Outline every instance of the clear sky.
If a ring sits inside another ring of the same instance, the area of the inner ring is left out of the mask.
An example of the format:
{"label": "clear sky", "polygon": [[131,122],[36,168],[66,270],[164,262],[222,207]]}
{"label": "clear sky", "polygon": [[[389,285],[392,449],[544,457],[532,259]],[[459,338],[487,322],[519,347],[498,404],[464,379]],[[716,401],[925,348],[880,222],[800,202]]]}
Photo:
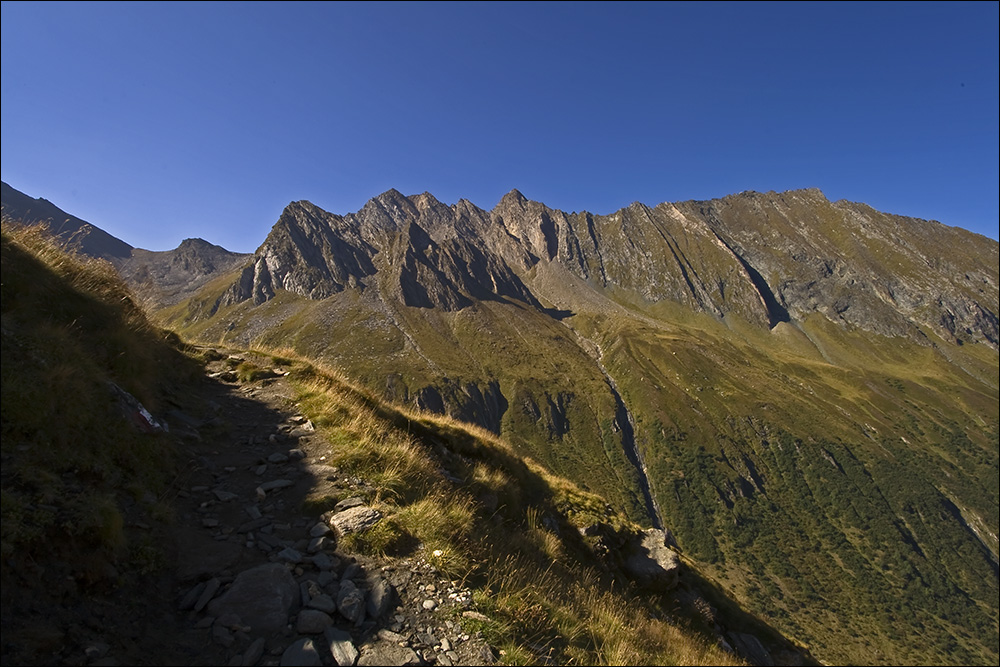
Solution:
{"label": "clear sky", "polygon": [[830,198],[865,202],[882,211],[936,220],[998,239],[998,97],[998,2],[799,3],[513,2],[489,3],[166,3],[2,2],[2,36],[2,179],[32,197],[42,197],[137,247],[165,251],[188,237],[201,237],[232,250],[251,252],[261,243],[287,203],[304,198],[331,212],[348,214],[390,187],[409,195],[428,191],[449,205],[463,197],[488,210],[512,187],[556,209],[610,213],[630,203],[708,199],[738,192],[818,187]]}

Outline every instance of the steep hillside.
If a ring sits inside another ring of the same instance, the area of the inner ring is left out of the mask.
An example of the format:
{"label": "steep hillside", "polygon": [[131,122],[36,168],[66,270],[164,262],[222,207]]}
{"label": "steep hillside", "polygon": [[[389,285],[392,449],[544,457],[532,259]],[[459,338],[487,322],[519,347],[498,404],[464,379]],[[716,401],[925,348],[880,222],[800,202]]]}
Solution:
{"label": "steep hillside", "polygon": [[828,662],[995,662],[998,655],[998,247],[996,242],[933,222],[883,214],[860,204],[827,201],[816,189],[782,193],[745,193],[714,201],[632,206],[607,216],[556,211],[512,191],[489,213],[464,200],[448,207],[427,194],[406,197],[390,190],[351,215],[333,215],[305,201],[291,204],[243,270],[217,278],[190,300],[159,312],[160,320],[202,341],[284,346],[334,365],[386,397],[474,422],[506,438],[520,453],[600,494],[637,521],[670,528],[683,552],[701,564],[717,583]]}

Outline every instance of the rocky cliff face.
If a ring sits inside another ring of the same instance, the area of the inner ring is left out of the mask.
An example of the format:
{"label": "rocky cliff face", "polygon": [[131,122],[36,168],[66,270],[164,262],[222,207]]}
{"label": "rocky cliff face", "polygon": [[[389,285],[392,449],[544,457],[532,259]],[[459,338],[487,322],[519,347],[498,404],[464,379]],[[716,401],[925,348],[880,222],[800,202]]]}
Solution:
{"label": "rocky cliff face", "polygon": [[528,200],[515,189],[489,213],[464,200],[448,207],[427,194],[406,197],[392,189],[369,202],[361,211],[345,216],[332,215],[305,201],[289,205],[256,255],[221,301],[223,306],[251,299],[260,305],[281,289],[319,300],[346,289],[374,286],[376,274],[384,275],[404,305],[457,311],[483,299],[513,300],[538,308],[529,273],[539,265],[551,265],[576,277],[594,289],[626,294],[644,303],[672,302],[718,318],[737,317],[765,328],[819,314],[833,321],[879,334],[920,338],[923,327],[950,341],[998,344],[996,242],[933,222],[884,214],[861,204],[828,201],[817,189],[778,193],[746,193],[708,202],[665,203],[652,208],[636,203],[611,215],[568,214]]}

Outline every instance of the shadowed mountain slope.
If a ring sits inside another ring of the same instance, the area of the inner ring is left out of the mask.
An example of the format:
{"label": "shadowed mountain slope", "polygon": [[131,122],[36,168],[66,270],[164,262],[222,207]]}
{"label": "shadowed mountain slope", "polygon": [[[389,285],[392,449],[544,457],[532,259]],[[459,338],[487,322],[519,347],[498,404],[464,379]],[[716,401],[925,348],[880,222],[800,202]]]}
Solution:
{"label": "shadowed mountain slope", "polygon": [[117,264],[131,256],[132,246],[85,221],[62,210],[47,200],[41,198],[35,199],[13,188],[5,183],[0,183],[0,197],[3,213],[11,218],[27,224],[46,224],[54,236],[64,243],[73,247],[87,256],[105,259]]}

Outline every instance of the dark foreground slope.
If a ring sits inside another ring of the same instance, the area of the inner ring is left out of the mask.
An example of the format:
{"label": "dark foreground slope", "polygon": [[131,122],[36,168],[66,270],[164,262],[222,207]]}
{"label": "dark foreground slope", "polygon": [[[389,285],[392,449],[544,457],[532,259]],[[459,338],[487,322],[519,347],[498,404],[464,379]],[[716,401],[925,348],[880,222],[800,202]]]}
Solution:
{"label": "dark foreground slope", "polygon": [[860,204],[828,201],[817,190],[746,194],[711,201],[629,207],[608,216],[556,211],[512,191],[489,213],[464,200],[448,207],[427,194],[406,197],[391,190],[352,214],[339,217],[304,201],[291,204],[243,270],[216,279],[190,300],[159,313],[161,320],[201,340],[288,346],[309,357],[326,360],[386,397],[472,421],[506,438],[522,454],[604,496],[639,522],[671,528],[680,547],[729,592],[830,662],[995,662],[998,655],[998,245],[992,240],[932,222],[880,213]]}

